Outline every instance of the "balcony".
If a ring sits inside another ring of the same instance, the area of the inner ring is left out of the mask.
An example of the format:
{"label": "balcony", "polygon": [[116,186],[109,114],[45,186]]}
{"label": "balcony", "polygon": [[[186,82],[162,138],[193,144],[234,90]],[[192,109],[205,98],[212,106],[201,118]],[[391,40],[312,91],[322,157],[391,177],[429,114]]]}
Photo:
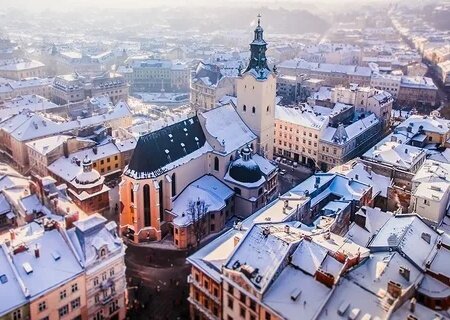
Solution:
{"label": "balcony", "polygon": [[194,299],[190,297],[188,297],[188,301],[199,311],[203,313],[204,316],[210,320],[220,320],[218,316],[213,315],[210,311]]}

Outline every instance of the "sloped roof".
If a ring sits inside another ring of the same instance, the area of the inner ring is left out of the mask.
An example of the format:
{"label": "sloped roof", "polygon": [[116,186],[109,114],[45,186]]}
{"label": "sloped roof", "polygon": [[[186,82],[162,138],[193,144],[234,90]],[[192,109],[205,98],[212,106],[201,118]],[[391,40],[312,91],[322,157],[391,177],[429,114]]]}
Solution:
{"label": "sloped roof", "polygon": [[209,146],[206,142],[205,136],[197,116],[195,116],[186,120],[147,134],[140,137],[138,141],[127,170],[125,171],[125,175],[139,179],[158,176],[170,169],[168,165],[176,166],[176,161],[190,155],[195,158],[194,151],[200,151],[203,146]]}

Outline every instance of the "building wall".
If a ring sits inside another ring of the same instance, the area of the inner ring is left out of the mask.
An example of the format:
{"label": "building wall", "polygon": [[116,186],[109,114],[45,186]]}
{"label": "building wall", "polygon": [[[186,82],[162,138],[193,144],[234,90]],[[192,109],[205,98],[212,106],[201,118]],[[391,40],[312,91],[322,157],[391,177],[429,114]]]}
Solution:
{"label": "building wall", "polygon": [[[86,294],[85,277],[84,273],[52,290],[43,294],[30,302],[30,308],[31,320],[38,320],[46,318],[44,317],[49,317],[49,319],[58,319],[62,318],[73,319],[87,319]],[[62,316],[60,316],[62,311],[67,307],[67,312]]]}
{"label": "building wall", "polygon": [[177,225],[174,222],[173,228],[173,232],[174,244],[177,248],[181,249],[185,249],[197,245],[196,232],[197,230],[194,228],[201,228],[203,238],[213,233],[216,233],[222,231],[224,227],[226,222],[231,216],[234,211],[234,201],[233,197],[226,200],[226,206],[222,209],[218,211],[208,211],[208,212],[201,221],[199,221],[194,225],[192,223],[186,226],[185,225],[181,226]]}
{"label": "building wall", "polygon": [[0,77],[2,77],[16,80],[20,80],[25,78],[34,77],[42,77],[44,76],[44,72],[45,66],[40,66],[42,67],[38,67],[21,70],[0,70]]}
{"label": "building wall", "polygon": [[195,107],[197,109],[209,110],[215,107],[216,101],[216,90],[217,88],[204,85],[200,80],[196,82],[191,82],[190,93],[190,101]]}
{"label": "building wall", "polygon": [[204,273],[199,269],[192,266],[191,273],[188,278],[189,286],[189,296],[188,300],[190,303],[190,318],[194,320],[198,319],[202,320],[211,319],[217,320],[222,319],[222,283],[216,281]]}
{"label": "building wall", "polygon": [[15,309],[1,316],[0,315],[0,320],[6,320],[25,319],[31,319],[30,314],[30,306],[28,302],[27,304],[26,304]]}
{"label": "building wall", "polygon": [[415,88],[400,86],[400,87],[397,99],[400,102],[413,104],[420,103],[426,103],[434,106],[436,102],[437,94],[437,89],[431,89]]}
{"label": "building wall", "polygon": [[[123,255],[119,255],[107,260],[107,263],[103,264],[101,268],[95,266],[86,272],[87,311],[88,319],[92,319],[96,316],[101,315],[105,318],[111,317],[117,314],[119,319],[125,319],[126,311],[126,287],[125,264]],[[110,288],[106,289],[102,289],[102,283],[108,282],[108,279],[112,279],[114,290]]]}
{"label": "building wall", "polygon": [[246,124],[259,138],[257,152],[263,153],[268,159],[272,159],[273,155],[274,125],[275,113],[276,79],[274,75],[270,74],[266,80],[257,80],[251,75],[247,73],[236,79],[237,91],[237,95],[238,99],[236,108],[238,113]]}
{"label": "building wall", "polygon": [[274,136],[275,134],[274,152],[276,155],[284,157],[303,164],[309,164],[313,161],[312,166],[319,161],[319,141],[321,134],[321,130],[284,121],[279,119],[275,119],[275,129]]}
{"label": "building wall", "polygon": [[411,195],[411,203],[413,211],[421,216],[426,219],[436,223],[439,223],[446,214],[446,211],[449,200],[449,189],[446,189],[442,198],[442,199],[433,200],[428,197],[425,198],[419,195]]}
{"label": "building wall", "polygon": [[[192,182],[207,173],[206,165],[208,164],[207,155],[205,154],[198,158],[190,161],[154,179],[150,179],[134,180],[127,176],[123,176],[121,185],[119,189],[121,202],[123,206],[120,219],[120,224],[122,228],[126,225],[133,225],[136,234],[145,227],[144,206],[144,198],[143,191],[144,185],[148,185],[150,192],[150,204],[151,226],[154,227],[159,237],[161,236],[161,228],[159,202],[159,191],[156,186],[162,181],[164,188],[164,210],[172,210],[172,199],[171,188],[173,174],[175,174],[176,195],[178,194]],[[133,195],[134,201],[131,201],[131,191],[134,185],[136,185]],[[145,238],[143,234],[142,241]],[[170,178],[171,182],[168,181]]]}

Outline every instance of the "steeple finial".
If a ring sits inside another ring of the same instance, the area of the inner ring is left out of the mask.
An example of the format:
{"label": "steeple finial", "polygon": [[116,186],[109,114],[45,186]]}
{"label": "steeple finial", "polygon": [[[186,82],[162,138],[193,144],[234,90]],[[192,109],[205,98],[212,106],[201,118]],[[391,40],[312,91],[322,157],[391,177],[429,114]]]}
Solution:
{"label": "steeple finial", "polygon": [[261,14],[259,14],[257,15],[258,21],[258,26],[260,26],[260,22]]}

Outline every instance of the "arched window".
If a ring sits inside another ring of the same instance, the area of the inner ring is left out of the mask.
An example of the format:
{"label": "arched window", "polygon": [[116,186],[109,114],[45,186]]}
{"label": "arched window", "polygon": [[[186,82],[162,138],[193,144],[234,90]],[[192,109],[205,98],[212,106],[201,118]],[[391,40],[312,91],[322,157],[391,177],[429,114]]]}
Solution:
{"label": "arched window", "polygon": [[143,192],[144,212],[144,224],[146,227],[151,226],[150,207],[150,188],[148,184],[145,184],[143,188]]}
{"label": "arched window", "polygon": [[133,203],[134,203],[134,197],[133,184],[131,184],[130,193],[130,202]]}
{"label": "arched window", "polygon": [[100,258],[104,258],[106,255],[106,247],[105,249],[104,247],[100,249],[100,253],[99,254]]}
{"label": "arched window", "polygon": [[217,156],[214,158],[214,169],[215,171],[219,171],[219,160]]}
{"label": "arched window", "polygon": [[162,179],[159,183],[159,201],[160,207],[159,205],[160,211],[160,224],[164,219],[164,207],[163,188],[163,184]]}
{"label": "arched window", "polygon": [[267,112],[269,112],[270,108],[271,107],[267,106]]}
{"label": "arched window", "polygon": [[171,178],[172,182],[172,187],[171,189],[172,197],[176,195],[176,177],[175,173],[173,173]]}
{"label": "arched window", "polygon": [[253,105],[252,109],[252,113],[255,113],[256,111],[256,109]]}
{"label": "arched window", "polygon": [[243,105],[243,111],[246,112],[246,105]]}
{"label": "arched window", "polygon": [[235,186],[234,191],[236,194],[237,195],[241,195],[241,189],[237,187],[236,188]]}

